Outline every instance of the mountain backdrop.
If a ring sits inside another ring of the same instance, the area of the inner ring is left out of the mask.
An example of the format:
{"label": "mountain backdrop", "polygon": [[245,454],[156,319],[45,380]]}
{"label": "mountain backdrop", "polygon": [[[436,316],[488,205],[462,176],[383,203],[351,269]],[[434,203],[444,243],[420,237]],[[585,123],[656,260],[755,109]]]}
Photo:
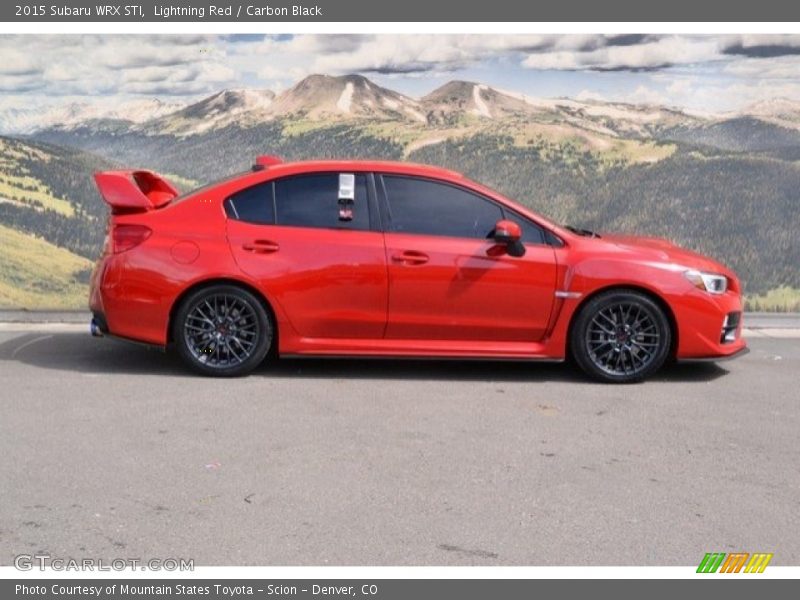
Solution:
{"label": "mountain backdrop", "polygon": [[0,305],[32,307],[84,307],[88,274],[105,234],[105,207],[94,188],[91,173],[116,166],[149,168],[159,171],[184,190],[250,167],[256,154],[277,154],[286,159],[329,158],[379,158],[436,164],[461,171],[557,221],[594,229],[662,236],[720,259],[740,273],[753,308],[771,308],[769,298],[780,298],[773,308],[797,309],[800,284],[800,103],[784,99],[758,103],[734,114],[699,115],[661,106],[535,98],[477,83],[452,81],[421,98],[411,98],[357,75],[342,76],[312,75],[280,94],[267,90],[225,90],[187,106],[148,99],[102,108],[87,102],[48,110],[18,109],[0,114],[0,206]]}

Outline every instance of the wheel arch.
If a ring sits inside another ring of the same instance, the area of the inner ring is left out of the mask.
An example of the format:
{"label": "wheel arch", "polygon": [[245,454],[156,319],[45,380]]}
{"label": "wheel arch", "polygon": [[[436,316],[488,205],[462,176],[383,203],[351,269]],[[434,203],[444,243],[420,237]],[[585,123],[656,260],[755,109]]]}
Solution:
{"label": "wheel arch", "polygon": [[228,285],[238,287],[254,295],[261,303],[269,315],[272,321],[273,330],[273,343],[270,352],[277,351],[279,335],[277,315],[269,300],[264,293],[252,285],[239,279],[224,277],[216,277],[195,282],[182,291],[173,302],[170,308],[167,326],[167,343],[173,343],[173,326],[175,314],[180,306],[189,295],[199,290],[217,285]]}
{"label": "wheel arch", "polygon": [[674,312],[667,301],[660,295],[649,287],[633,284],[613,284],[596,289],[582,298],[570,317],[566,339],[566,356],[571,356],[571,343],[573,327],[580,313],[591,300],[602,294],[615,291],[630,291],[639,293],[654,301],[664,312],[670,327],[670,342],[669,359],[674,359],[678,346],[678,330],[677,321]]}

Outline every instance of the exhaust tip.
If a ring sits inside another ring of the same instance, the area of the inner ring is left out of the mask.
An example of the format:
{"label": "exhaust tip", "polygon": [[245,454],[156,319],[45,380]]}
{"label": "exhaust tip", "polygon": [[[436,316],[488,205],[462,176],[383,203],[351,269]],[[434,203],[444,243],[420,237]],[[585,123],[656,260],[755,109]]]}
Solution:
{"label": "exhaust tip", "polygon": [[94,318],[91,319],[89,329],[90,329],[90,333],[92,337],[104,337],[104,334],[97,322]]}

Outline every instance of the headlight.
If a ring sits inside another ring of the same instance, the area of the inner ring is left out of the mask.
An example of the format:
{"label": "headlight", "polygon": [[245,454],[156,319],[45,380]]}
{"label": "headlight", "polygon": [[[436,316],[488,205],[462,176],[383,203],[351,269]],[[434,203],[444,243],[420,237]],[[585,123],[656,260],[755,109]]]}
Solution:
{"label": "headlight", "polygon": [[686,278],[697,288],[713,294],[723,294],[727,289],[727,278],[723,275],[703,272],[696,270],[687,270],[685,273]]}

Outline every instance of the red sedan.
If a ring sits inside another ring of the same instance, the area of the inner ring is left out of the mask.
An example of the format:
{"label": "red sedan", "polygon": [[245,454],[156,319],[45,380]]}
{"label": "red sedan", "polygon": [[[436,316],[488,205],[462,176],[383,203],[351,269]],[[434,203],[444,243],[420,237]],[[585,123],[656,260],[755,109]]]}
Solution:
{"label": "red sedan", "polygon": [[173,344],[189,366],[207,375],[230,376],[246,374],[270,356],[446,357],[561,361],[570,355],[591,377],[610,382],[636,382],[653,374],[669,359],[723,359],[747,351],[741,335],[741,289],[735,273],[717,262],[659,239],[604,235],[556,225],[492,190],[449,170],[413,164],[370,161],[324,161],[284,163],[274,157],[259,157],[252,170],[182,196],[161,176],[148,171],[107,171],[95,175],[101,194],[111,208],[108,237],[91,282],[92,331],[161,346]]}

